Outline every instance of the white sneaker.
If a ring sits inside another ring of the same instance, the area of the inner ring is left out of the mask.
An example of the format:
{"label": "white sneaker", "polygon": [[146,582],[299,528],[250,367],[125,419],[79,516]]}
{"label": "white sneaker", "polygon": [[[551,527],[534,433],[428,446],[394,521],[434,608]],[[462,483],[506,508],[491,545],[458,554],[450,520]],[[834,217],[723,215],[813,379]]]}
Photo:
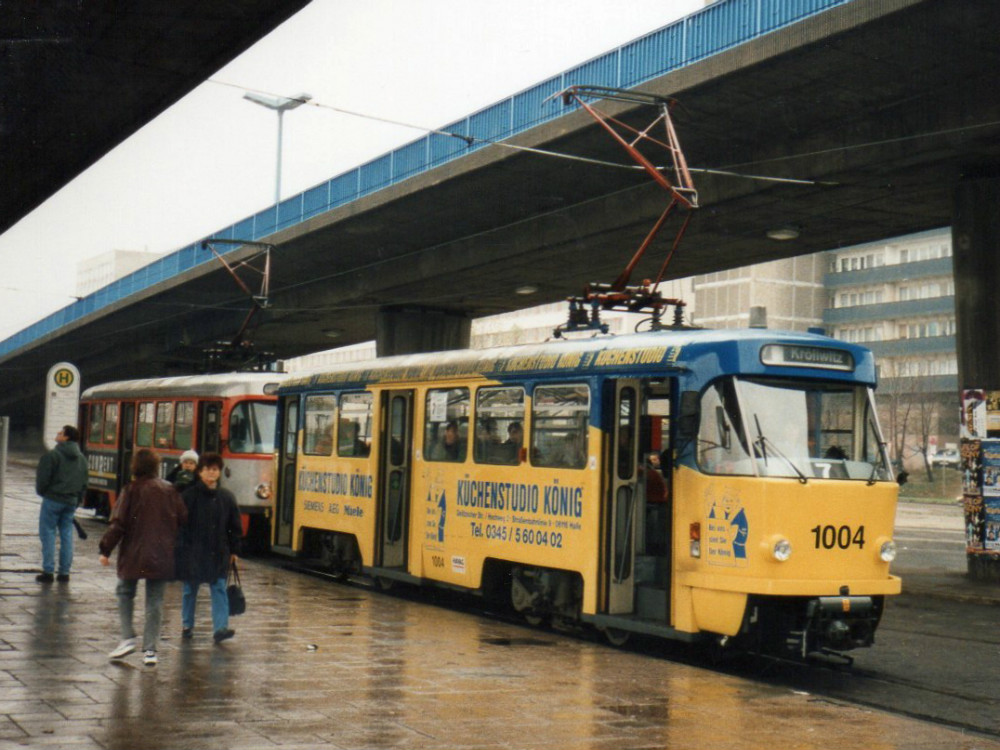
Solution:
{"label": "white sneaker", "polygon": [[149,666],[156,666],[158,659],[155,651],[146,650],[144,654],[143,661],[144,665]]}
{"label": "white sneaker", "polygon": [[113,660],[122,658],[134,652],[137,646],[137,638],[131,638],[122,640],[116,648],[109,653],[109,658]]}

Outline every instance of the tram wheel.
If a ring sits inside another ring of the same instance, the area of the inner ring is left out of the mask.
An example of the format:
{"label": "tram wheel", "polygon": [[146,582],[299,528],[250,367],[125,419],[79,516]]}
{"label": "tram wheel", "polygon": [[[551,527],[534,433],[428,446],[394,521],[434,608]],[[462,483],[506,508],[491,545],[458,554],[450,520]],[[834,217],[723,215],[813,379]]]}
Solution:
{"label": "tram wheel", "polygon": [[546,623],[546,619],[544,616],[532,614],[524,614],[523,616],[527,624],[533,627],[538,627],[542,626]]}
{"label": "tram wheel", "polygon": [[383,591],[388,591],[394,588],[396,582],[392,579],[380,576],[376,576],[375,581],[379,589]]}
{"label": "tram wheel", "polygon": [[631,633],[627,631],[616,628],[609,627],[600,628],[603,635],[610,645],[621,648],[628,643]]}

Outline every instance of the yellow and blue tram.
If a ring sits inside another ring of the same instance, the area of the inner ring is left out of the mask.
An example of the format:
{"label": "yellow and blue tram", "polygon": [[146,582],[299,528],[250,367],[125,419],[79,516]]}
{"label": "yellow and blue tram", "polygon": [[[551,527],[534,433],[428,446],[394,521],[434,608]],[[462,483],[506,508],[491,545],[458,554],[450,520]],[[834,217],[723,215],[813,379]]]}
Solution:
{"label": "yellow and blue tram", "polygon": [[130,468],[133,452],[142,447],[154,448],[161,457],[161,472],[165,477],[185,450],[221,453],[226,463],[221,483],[235,494],[243,517],[244,533],[251,537],[252,546],[266,546],[270,535],[269,518],[273,501],[274,433],[277,389],[285,373],[228,373],[154,378],[110,382],[88,388],[81,397],[82,446],[88,458],[89,478],[84,506],[94,508],[98,515],[109,516],[123,487],[130,481]]}
{"label": "yellow and blue tram", "polygon": [[873,401],[876,372],[870,351],[819,335],[752,330],[672,330],[486,350],[407,355],[349,364],[291,378],[279,388],[277,492],[272,540],[275,549],[318,560],[343,575],[362,573],[381,581],[437,584],[501,597],[531,623],[592,624],[618,643],[634,631],[692,641],[706,639],[750,649],[803,657],[820,652],[840,652],[872,644],[886,596],[900,593],[900,580],[889,573],[897,493]]}

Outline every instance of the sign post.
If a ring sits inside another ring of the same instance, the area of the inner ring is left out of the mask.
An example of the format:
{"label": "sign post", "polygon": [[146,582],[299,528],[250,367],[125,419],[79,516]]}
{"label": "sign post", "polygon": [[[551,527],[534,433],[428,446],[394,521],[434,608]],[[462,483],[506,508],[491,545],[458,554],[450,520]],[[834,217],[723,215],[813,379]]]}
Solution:
{"label": "sign post", "polygon": [[80,374],[75,365],[67,362],[61,362],[52,366],[47,373],[45,411],[43,429],[43,439],[47,449],[52,450],[56,444],[55,437],[64,425],[77,426],[79,406],[80,386]]}

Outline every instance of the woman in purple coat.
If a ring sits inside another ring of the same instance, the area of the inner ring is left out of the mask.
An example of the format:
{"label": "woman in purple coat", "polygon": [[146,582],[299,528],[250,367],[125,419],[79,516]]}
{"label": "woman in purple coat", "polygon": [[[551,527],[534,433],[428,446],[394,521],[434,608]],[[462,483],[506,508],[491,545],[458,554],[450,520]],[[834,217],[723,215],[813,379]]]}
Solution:
{"label": "woman in purple coat", "polygon": [[144,664],[154,666],[157,662],[157,650],[162,620],[163,595],[167,582],[175,578],[175,545],[179,528],[187,522],[187,508],[174,486],[158,477],[160,459],[153,450],[144,448],[136,452],[131,468],[133,480],[125,489],[116,504],[109,528],[99,543],[101,565],[108,566],[110,553],[118,546],[117,572],[120,579],[116,590],[121,625],[122,641],[109,655],[111,659],[120,659],[136,650],[137,639],[133,624],[134,601],[139,579],[146,579],[145,621],[143,638]]}

